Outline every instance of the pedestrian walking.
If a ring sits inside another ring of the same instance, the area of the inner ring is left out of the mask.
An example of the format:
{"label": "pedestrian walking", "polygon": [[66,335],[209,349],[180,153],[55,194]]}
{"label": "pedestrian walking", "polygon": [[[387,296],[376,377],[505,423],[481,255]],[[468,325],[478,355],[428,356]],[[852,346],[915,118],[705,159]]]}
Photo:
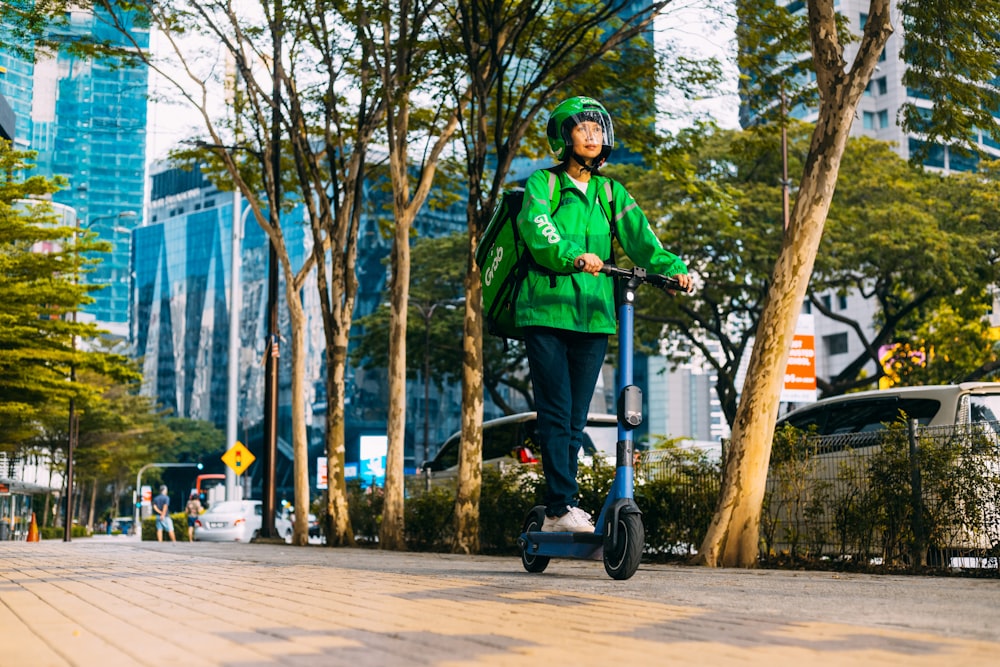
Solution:
{"label": "pedestrian walking", "polygon": [[185,512],[187,516],[188,530],[188,540],[194,542],[194,528],[197,520],[203,510],[197,491],[192,491],[185,507]]}
{"label": "pedestrian walking", "polygon": [[167,494],[168,490],[165,485],[161,485],[159,494],[153,499],[152,503],[156,517],[156,524],[157,540],[163,542],[163,532],[165,531],[169,534],[171,541],[176,541],[172,519],[169,514],[169,497]]}

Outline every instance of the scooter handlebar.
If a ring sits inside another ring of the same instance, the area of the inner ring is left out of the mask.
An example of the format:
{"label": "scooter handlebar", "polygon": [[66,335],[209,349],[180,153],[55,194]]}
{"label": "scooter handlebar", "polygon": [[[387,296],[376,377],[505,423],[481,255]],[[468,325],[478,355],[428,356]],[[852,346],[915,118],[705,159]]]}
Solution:
{"label": "scooter handlebar", "polygon": [[628,269],[609,264],[604,264],[600,271],[604,274],[613,277],[628,279],[637,279],[641,282],[649,284],[662,289],[679,291],[687,293],[693,291],[693,288],[687,289],[681,286],[678,280],[672,277],[661,274],[647,272],[643,269],[637,267]]}

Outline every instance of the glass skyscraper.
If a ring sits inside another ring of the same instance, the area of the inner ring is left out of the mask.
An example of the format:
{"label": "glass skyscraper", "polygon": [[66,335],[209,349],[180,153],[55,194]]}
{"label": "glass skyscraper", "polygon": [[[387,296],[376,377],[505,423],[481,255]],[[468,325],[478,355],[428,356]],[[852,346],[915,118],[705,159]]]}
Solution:
{"label": "glass skyscraper", "polygon": [[[15,148],[37,151],[35,174],[48,177],[61,176],[67,180],[67,188],[53,195],[53,201],[76,209],[80,226],[90,228],[112,247],[93,272],[83,276],[87,282],[105,287],[92,293],[94,301],[82,310],[112,333],[123,337],[128,335],[131,230],[142,223],[145,188],[145,145],[148,71],[145,66],[125,67],[108,59],[83,59],[62,50],[54,54],[36,52],[33,60],[22,59],[5,46],[7,39],[0,40],[0,91],[13,109]],[[124,46],[125,38],[114,30],[102,13],[74,10],[67,15],[67,25],[49,27],[49,36],[70,44],[86,34]],[[141,47],[148,47],[149,37],[147,29],[132,26],[131,33]]]}

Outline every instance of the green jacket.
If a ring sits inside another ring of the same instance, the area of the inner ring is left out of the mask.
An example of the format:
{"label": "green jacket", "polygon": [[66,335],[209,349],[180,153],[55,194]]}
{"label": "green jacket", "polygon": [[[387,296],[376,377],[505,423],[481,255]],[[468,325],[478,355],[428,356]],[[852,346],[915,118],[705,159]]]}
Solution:
{"label": "green jacket", "polygon": [[[602,274],[595,276],[575,270],[573,263],[579,255],[590,251],[608,262],[611,256],[610,224],[598,199],[598,193],[607,177],[594,176],[590,179],[586,196],[562,170],[557,170],[559,199],[555,212],[551,212],[548,170],[537,170],[527,179],[523,206],[517,221],[519,232],[538,268],[529,270],[518,294],[516,305],[516,323],[519,327],[540,326],[583,332],[612,334],[616,332],[616,317],[613,279]],[[612,210],[617,222],[617,236],[622,247],[635,264],[650,271],[667,275],[686,274],[688,269],[683,261],[663,248],[644,214],[622,184],[612,180]]]}

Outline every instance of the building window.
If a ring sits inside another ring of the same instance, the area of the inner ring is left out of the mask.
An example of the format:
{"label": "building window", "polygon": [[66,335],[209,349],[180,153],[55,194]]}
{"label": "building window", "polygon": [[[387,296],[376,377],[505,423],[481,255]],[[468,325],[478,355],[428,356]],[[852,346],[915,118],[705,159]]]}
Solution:
{"label": "building window", "polygon": [[847,310],[847,295],[838,295],[838,306],[839,310]]}
{"label": "building window", "polygon": [[848,353],[848,345],[847,332],[834,334],[823,337],[823,342],[827,355],[831,356]]}
{"label": "building window", "polygon": [[976,171],[978,167],[979,157],[974,155],[964,155],[960,152],[954,149],[949,149],[949,169],[956,171]]}
{"label": "building window", "polygon": [[876,87],[878,95],[883,96],[887,94],[887,81],[886,77],[882,77],[875,80]]}
{"label": "building window", "polygon": [[821,301],[823,306],[827,311],[831,310],[831,303],[832,303],[830,294],[826,294],[821,297]]}
{"label": "building window", "polygon": [[812,312],[812,304],[810,301],[806,300],[803,305],[803,310],[802,312],[806,314],[811,314]]}
{"label": "building window", "polygon": [[863,128],[867,130],[875,129],[875,114],[871,112],[863,112]]}
{"label": "building window", "polygon": [[887,110],[882,110],[878,112],[878,126],[881,130],[889,127],[889,118]]}

